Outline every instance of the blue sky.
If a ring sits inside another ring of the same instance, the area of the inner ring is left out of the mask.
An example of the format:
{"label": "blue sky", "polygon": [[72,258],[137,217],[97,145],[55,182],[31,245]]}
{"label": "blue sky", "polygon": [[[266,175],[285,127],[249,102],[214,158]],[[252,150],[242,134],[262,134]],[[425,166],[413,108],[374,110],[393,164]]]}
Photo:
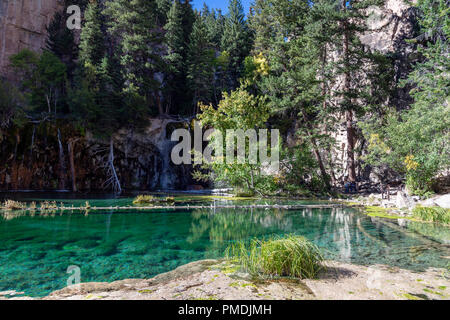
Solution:
{"label": "blue sky", "polygon": [[[228,11],[228,0],[194,0],[190,3],[192,3],[193,7],[197,9],[201,9],[203,7],[203,3],[206,3],[207,5],[210,9],[214,8],[221,9],[223,14],[226,14]],[[244,12],[247,16],[248,15],[250,4],[253,0],[241,0],[242,3],[244,8]]]}

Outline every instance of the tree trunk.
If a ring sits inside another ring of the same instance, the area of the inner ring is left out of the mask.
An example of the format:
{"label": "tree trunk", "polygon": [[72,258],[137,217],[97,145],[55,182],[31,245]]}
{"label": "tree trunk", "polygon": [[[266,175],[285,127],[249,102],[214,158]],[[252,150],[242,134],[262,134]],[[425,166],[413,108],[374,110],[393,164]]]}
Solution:
{"label": "tree trunk", "polygon": [[117,194],[121,194],[122,191],[120,182],[118,178],[117,173],[114,166],[114,154],[113,139],[111,136],[110,141],[110,151],[108,159],[108,162],[110,170],[111,177],[110,178],[112,183],[113,189],[113,191]]}
{"label": "tree trunk", "polygon": [[68,149],[70,168],[72,180],[72,190],[73,192],[77,192],[76,177],[75,167],[74,162],[74,142],[71,138],[68,143]]}
{"label": "tree trunk", "polygon": [[[351,98],[344,96],[345,114],[346,121],[347,141],[347,158],[348,178],[350,182],[356,182],[356,175],[354,155],[354,139],[353,116],[353,112],[351,108],[352,101]],[[344,65],[345,69],[344,76],[344,94],[349,94],[351,89],[350,77],[349,64],[349,40],[348,33],[344,31]],[[348,30],[347,29],[347,25],[344,21],[344,30]]]}
{"label": "tree trunk", "polygon": [[302,108],[302,112],[303,118],[307,127],[307,133],[310,139],[311,143],[313,147],[313,152],[318,163],[321,174],[327,189],[330,189],[329,178],[324,165],[323,162],[322,158],[318,149],[317,142],[311,132],[312,130],[307,113]]}
{"label": "tree trunk", "polygon": [[155,98],[158,109],[160,115],[163,115],[164,113],[163,107],[162,106],[160,97],[159,92],[160,91],[156,91],[155,94]]}
{"label": "tree trunk", "polygon": [[30,151],[29,166],[30,170],[32,168],[33,160],[33,152],[35,136],[36,126],[33,126],[33,129],[31,142]]}
{"label": "tree trunk", "polygon": [[347,141],[347,150],[348,178],[350,182],[355,182],[356,180],[356,174],[354,154],[354,136],[353,119],[353,115],[351,110],[347,110],[345,114],[346,116]]}

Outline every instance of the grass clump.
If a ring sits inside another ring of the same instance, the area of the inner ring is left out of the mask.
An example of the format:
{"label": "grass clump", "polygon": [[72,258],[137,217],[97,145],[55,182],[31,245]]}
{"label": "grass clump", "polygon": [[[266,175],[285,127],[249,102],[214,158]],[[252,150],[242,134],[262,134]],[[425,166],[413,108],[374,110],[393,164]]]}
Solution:
{"label": "grass clump", "polygon": [[175,198],[173,197],[166,197],[165,200],[166,203],[170,204],[174,204],[175,202]]}
{"label": "grass clump", "polygon": [[255,192],[251,190],[237,189],[234,193],[236,197],[243,198],[251,198],[255,196]]}
{"label": "grass clump", "polygon": [[137,205],[144,204],[150,204],[154,203],[155,199],[152,195],[139,195],[133,200],[133,204]]}
{"label": "grass clump", "polygon": [[176,202],[174,197],[169,196],[164,198],[160,197],[155,197],[151,195],[138,195],[133,201],[134,206],[135,205],[146,205],[165,204],[172,205]]}
{"label": "grass clump", "polygon": [[239,242],[228,247],[226,251],[226,258],[235,261],[247,272],[255,276],[272,277],[279,277],[283,276],[299,278],[301,279],[308,278],[312,279],[317,277],[318,273],[324,268],[323,263],[324,259],[318,247],[302,236],[289,235],[284,237],[275,237],[265,240],[252,239],[248,245],[244,242]]}
{"label": "grass clump", "polygon": [[450,224],[450,209],[443,208],[439,207],[428,207],[416,206],[413,210],[413,217],[425,221],[437,222],[445,224]]}

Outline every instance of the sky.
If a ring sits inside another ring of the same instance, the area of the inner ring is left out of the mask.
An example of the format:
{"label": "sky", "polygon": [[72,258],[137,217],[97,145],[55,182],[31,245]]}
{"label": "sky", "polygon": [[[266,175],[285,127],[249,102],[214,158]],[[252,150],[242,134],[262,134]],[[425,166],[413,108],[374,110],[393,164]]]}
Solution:
{"label": "sky", "polygon": [[[202,9],[203,5],[203,3],[206,3],[209,8],[210,9],[214,8],[219,9],[221,9],[223,14],[226,14],[228,11],[228,5],[229,1],[227,0],[194,0],[190,3],[192,3],[194,8],[197,9]],[[250,3],[254,0],[241,0],[242,3],[244,8],[244,13],[247,15],[249,11]]]}

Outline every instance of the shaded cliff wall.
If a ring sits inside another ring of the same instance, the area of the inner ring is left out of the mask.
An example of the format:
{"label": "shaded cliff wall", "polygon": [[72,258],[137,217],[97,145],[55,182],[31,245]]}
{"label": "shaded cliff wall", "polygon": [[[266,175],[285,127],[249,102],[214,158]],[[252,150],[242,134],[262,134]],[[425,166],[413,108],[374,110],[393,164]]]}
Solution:
{"label": "shaded cliff wall", "polygon": [[[111,190],[104,184],[108,179],[107,161],[109,153],[109,139],[102,139],[94,136],[88,132],[83,135],[72,127],[61,123],[44,123],[37,125],[28,125],[19,131],[0,132],[0,190],[72,190],[71,155],[72,149],[76,186],[79,191]],[[191,185],[197,184],[191,177],[192,165],[174,165],[170,160],[170,151],[174,142],[170,141],[171,133],[178,128],[189,128],[188,122],[165,119],[149,119],[147,127],[140,130],[121,130],[113,135],[114,149],[114,163],[122,188],[136,190],[179,189],[184,189]],[[59,129],[62,151],[59,146],[58,131]]]}
{"label": "shaded cliff wall", "polygon": [[55,12],[62,9],[63,0],[0,0],[0,75],[10,77],[11,75],[8,69],[9,61],[9,57],[14,54],[25,48],[40,52],[45,45],[46,36],[46,27],[51,20]]}

